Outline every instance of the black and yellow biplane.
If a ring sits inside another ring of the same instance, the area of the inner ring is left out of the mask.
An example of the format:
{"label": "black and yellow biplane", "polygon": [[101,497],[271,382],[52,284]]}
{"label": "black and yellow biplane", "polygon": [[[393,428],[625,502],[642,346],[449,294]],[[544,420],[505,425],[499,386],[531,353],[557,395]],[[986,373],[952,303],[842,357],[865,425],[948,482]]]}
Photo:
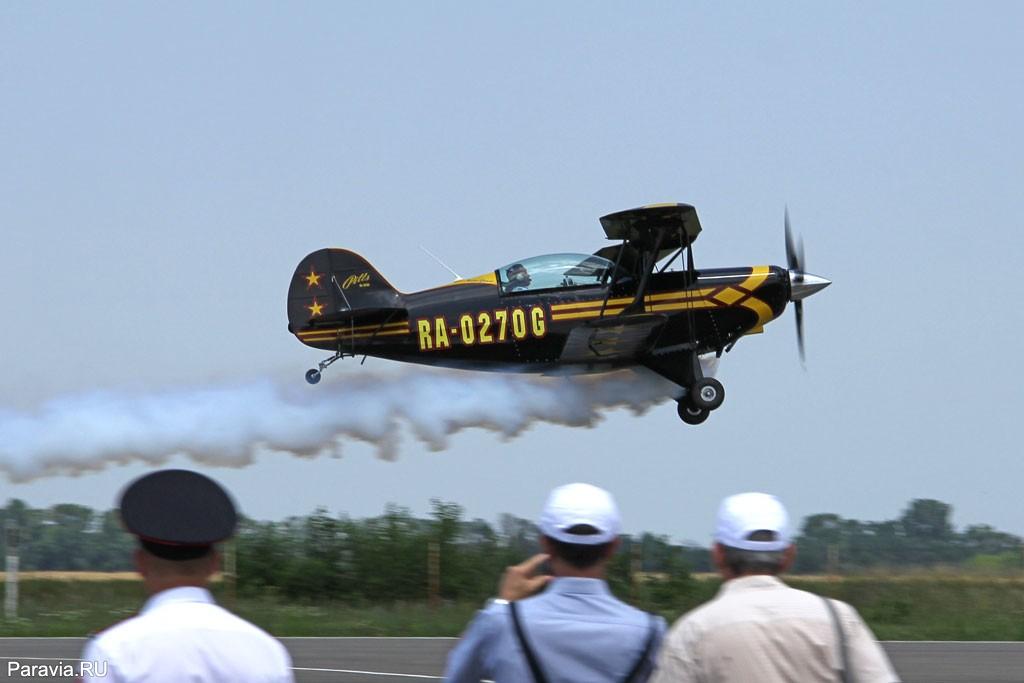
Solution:
{"label": "black and yellow biplane", "polygon": [[741,337],[762,332],[764,325],[780,316],[789,302],[794,302],[800,353],[803,358],[802,299],[829,285],[830,281],[804,272],[802,246],[794,247],[786,215],[787,267],[767,266],[696,269],[691,248],[702,229],[694,207],[684,204],[658,204],[611,214],[599,219],[608,239],[618,242],[591,254],[560,253],[522,259],[488,273],[419,292],[400,293],[363,257],[344,249],[322,249],[305,256],[294,273],[288,295],[289,331],[305,344],[334,354],[306,373],[307,381],[315,385],[325,367],[343,357],[366,356],[455,368],[511,372],[600,372],[628,366],[645,366],[680,386],[678,415],[689,424],[701,424],[722,403],[725,393],[720,381],[703,373],[700,356],[730,351]]}

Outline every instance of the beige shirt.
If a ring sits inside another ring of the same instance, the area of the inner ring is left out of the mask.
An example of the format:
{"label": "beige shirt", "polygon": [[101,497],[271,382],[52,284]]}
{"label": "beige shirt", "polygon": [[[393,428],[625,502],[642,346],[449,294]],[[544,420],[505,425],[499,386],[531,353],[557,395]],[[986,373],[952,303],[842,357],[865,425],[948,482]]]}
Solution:
{"label": "beige shirt", "polygon": [[[840,656],[834,625],[824,601],[817,595],[788,587],[778,578],[770,576],[748,576],[727,581],[713,600],[686,614],[675,623],[665,639],[652,683],[686,682],[713,683],[838,682]],[[846,635],[849,669],[856,683],[891,683],[899,681],[885,653],[854,608],[840,601],[833,601]]]}

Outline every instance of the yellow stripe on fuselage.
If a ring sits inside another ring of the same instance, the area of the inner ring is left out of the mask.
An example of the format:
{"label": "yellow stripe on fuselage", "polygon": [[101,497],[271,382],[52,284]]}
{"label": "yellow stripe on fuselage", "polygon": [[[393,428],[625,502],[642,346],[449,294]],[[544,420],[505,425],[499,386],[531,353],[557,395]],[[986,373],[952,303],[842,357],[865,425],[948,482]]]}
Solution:
{"label": "yellow stripe on fuselage", "polygon": [[[774,313],[770,306],[761,300],[751,296],[738,304],[753,311],[758,317],[758,321],[750,333],[756,333],[762,331],[763,326],[774,318]],[[770,273],[770,266],[753,266],[751,275],[738,286],[750,292],[756,291],[765,281]]]}
{"label": "yellow stripe on fuselage", "polygon": [[753,292],[762,285],[770,273],[770,266],[753,266],[751,275],[737,286],[747,290],[749,292]]}
{"label": "yellow stripe on fuselage", "polygon": [[692,299],[707,296],[716,288],[703,288],[695,290],[684,290],[646,295],[645,302],[661,301],[679,298],[688,299]]}
{"label": "yellow stripe on fuselage", "polygon": [[[707,296],[716,288],[702,288],[695,290],[682,290],[645,295],[645,303],[678,299],[693,299]],[[604,303],[604,299],[594,299],[586,301],[562,304],[552,304],[550,308],[553,313],[564,311],[599,307]],[[607,303],[609,307],[627,305],[633,301],[632,297],[609,299]]]}
{"label": "yellow stripe on fuselage", "polygon": [[[550,307],[552,312],[559,312],[565,310],[572,310],[600,306],[604,303],[604,299],[595,299],[591,300],[573,303],[561,304],[552,304]],[[610,306],[619,306],[627,304],[633,300],[632,297],[609,299],[607,303]]]}
{"label": "yellow stripe on fuselage", "polygon": [[356,339],[370,338],[387,336],[404,335],[410,334],[410,330],[400,330],[384,331],[376,333],[340,334],[322,334],[311,336],[301,337],[300,340],[304,342],[333,341],[337,340],[342,341],[346,341]]}
{"label": "yellow stripe on fuselage", "polygon": [[742,306],[754,311],[758,317],[758,322],[754,329],[761,328],[768,322],[774,318],[774,312],[766,303],[754,297],[749,297],[740,304]]}
{"label": "yellow stripe on fuselage", "polygon": [[[738,290],[744,290],[746,299],[740,303],[736,303],[741,297],[722,297],[726,300],[717,300],[708,297],[723,287],[706,287],[694,290],[680,290],[646,295],[644,311],[650,313],[676,311],[691,309],[726,308],[736,305],[748,308],[759,317],[755,329],[761,327],[773,318],[772,309],[765,302],[747,295],[756,291],[766,280],[771,272],[769,266],[756,266],[751,268],[751,274],[738,284],[723,285],[738,294]],[[572,320],[598,317],[602,315],[601,307],[605,303],[601,298],[588,301],[551,305],[552,321]],[[621,313],[633,298],[623,298],[609,299],[603,314],[607,316]]]}
{"label": "yellow stripe on fuselage", "polygon": [[[660,312],[691,309],[697,309],[725,307],[711,300],[701,299],[692,301],[649,304],[645,307],[645,312]],[[600,317],[601,309],[594,310],[565,313],[552,314],[552,321]],[[622,312],[625,307],[606,308],[603,315],[608,316],[616,315]]]}
{"label": "yellow stripe on fuselage", "polygon": [[652,305],[647,306],[645,310],[648,312],[658,312],[693,309],[699,309],[721,307],[722,305],[710,300],[703,299],[679,303],[671,303]]}
{"label": "yellow stripe on fuselage", "polygon": [[319,335],[327,333],[340,332],[358,332],[378,329],[382,330],[396,329],[400,327],[408,329],[409,325],[408,321],[402,321],[400,322],[390,323],[383,325],[377,324],[354,326],[341,326],[334,328],[323,328],[299,332],[298,336],[303,337],[307,335]]}
{"label": "yellow stripe on fuselage", "polygon": [[[601,313],[601,309],[577,312],[552,314],[552,320],[556,321],[598,317]],[[615,308],[607,308],[604,312],[605,315],[617,315],[623,311],[625,307],[617,307]]]}

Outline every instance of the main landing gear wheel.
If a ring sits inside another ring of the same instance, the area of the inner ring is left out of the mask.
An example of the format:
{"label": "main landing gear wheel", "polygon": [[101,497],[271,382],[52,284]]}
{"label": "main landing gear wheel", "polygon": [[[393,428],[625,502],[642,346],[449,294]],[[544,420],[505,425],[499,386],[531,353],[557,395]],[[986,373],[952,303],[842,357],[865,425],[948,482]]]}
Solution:
{"label": "main landing gear wheel", "polygon": [[314,385],[320,382],[321,378],[321,372],[316,369],[311,369],[306,372],[305,377],[306,380],[309,384]]}
{"label": "main landing gear wheel", "polygon": [[706,421],[710,413],[710,410],[692,405],[689,401],[684,399],[678,402],[677,412],[680,418],[686,423],[692,425],[697,425]]}
{"label": "main landing gear wheel", "polygon": [[699,380],[693,385],[689,393],[689,399],[695,407],[710,411],[718,408],[723,403],[725,396],[725,391],[723,385],[715,378],[707,377]]}

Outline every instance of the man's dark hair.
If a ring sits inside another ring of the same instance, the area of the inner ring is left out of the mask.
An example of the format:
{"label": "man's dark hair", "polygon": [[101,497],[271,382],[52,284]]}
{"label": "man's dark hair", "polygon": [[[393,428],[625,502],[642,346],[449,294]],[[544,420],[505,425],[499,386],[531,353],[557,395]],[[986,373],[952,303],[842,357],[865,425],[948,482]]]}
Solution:
{"label": "man's dark hair", "polygon": [[[586,569],[593,566],[603,559],[608,556],[612,542],[590,545],[564,542],[545,535],[552,547],[552,554],[578,569]],[[581,524],[570,527],[564,531],[569,534],[583,536],[599,534],[601,531],[590,525]]]}
{"label": "man's dark hair", "polygon": [[[784,551],[754,551],[736,548],[719,543],[723,551],[723,557],[724,563],[733,575],[740,576],[754,574],[765,574],[776,575],[781,573],[784,560]],[[777,532],[766,530],[758,530],[747,535],[747,540],[756,541],[774,541],[778,539]]]}

